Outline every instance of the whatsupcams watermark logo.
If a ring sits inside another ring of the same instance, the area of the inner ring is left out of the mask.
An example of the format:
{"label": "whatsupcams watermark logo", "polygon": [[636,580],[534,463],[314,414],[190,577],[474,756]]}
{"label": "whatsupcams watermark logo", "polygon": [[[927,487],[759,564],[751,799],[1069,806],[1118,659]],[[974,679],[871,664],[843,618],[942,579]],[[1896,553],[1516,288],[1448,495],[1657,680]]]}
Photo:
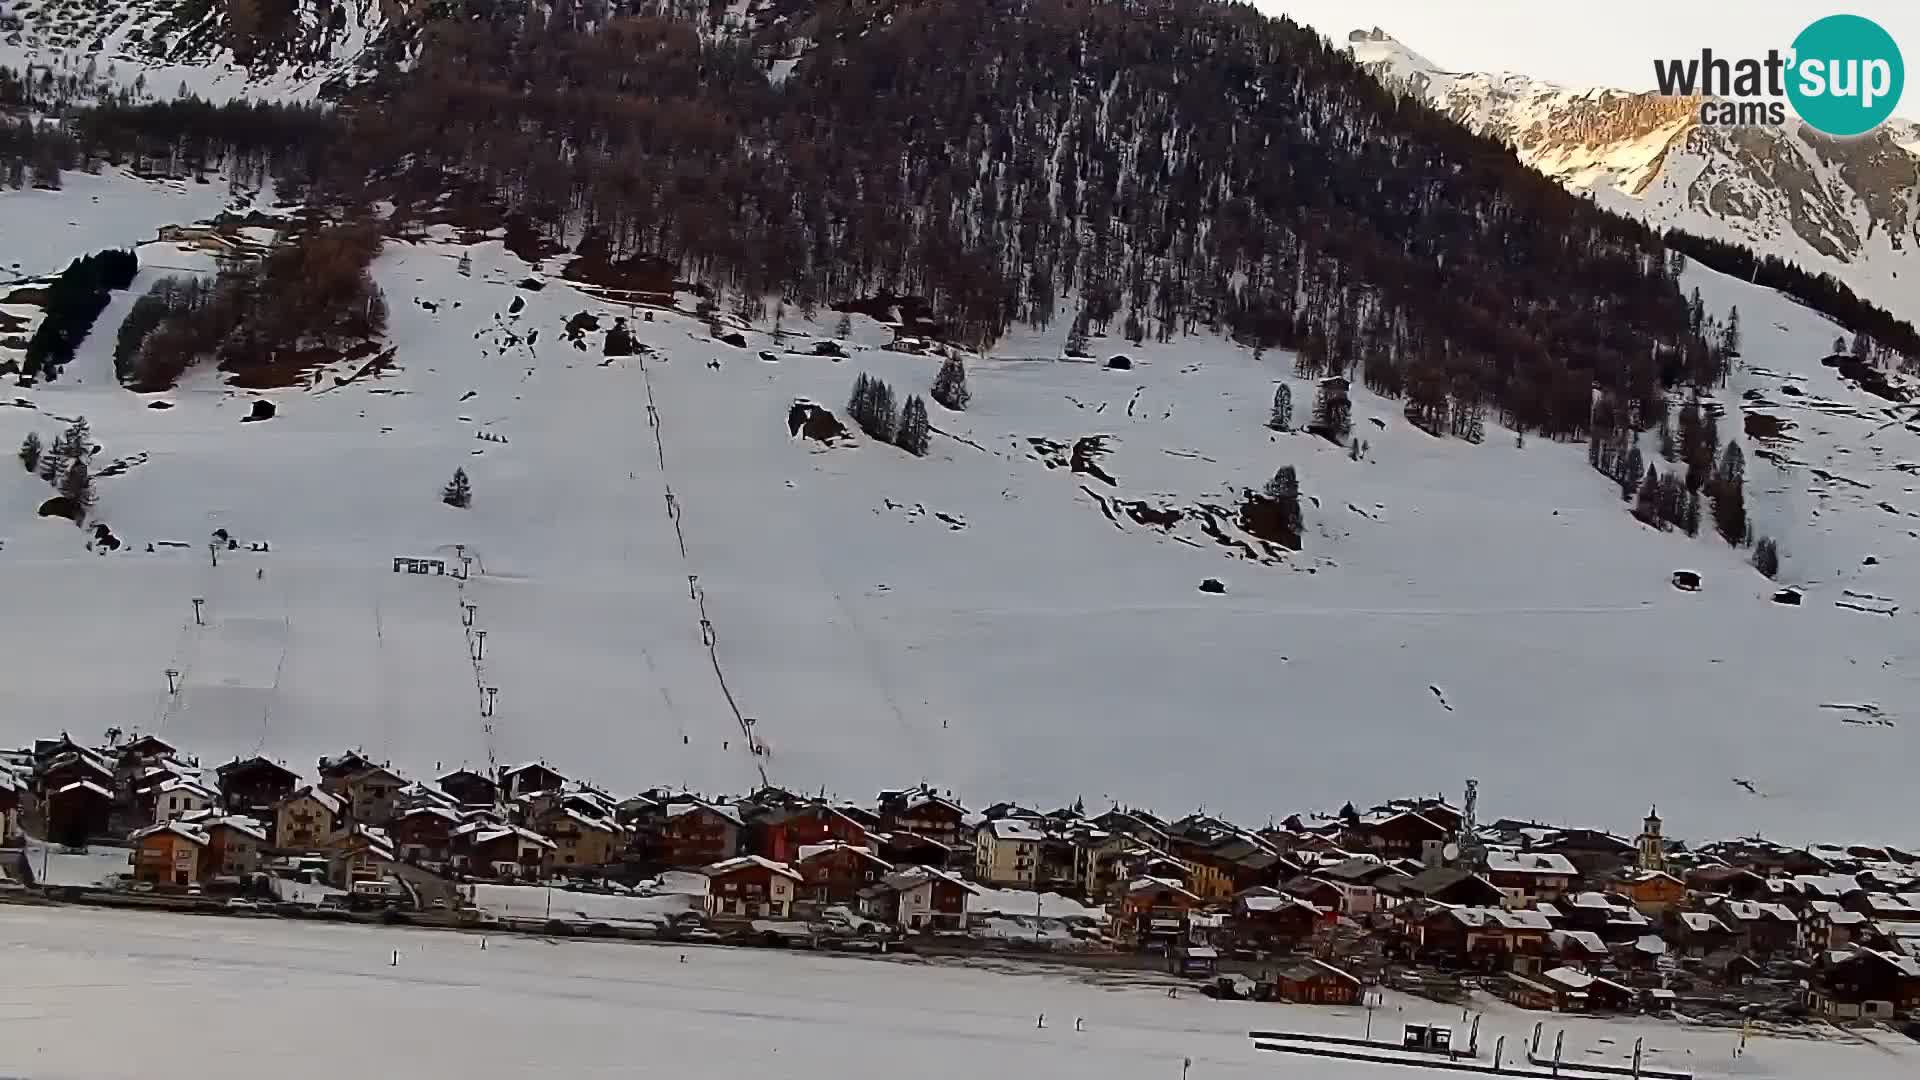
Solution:
{"label": "whatsupcams watermark logo", "polygon": [[1787,121],[1789,104],[1801,120],[1825,134],[1841,138],[1866,134],[1889,118],[1900,101],[1904,85],[1904,63],[1893,37],[1874,21],[1857,15],[1841,14],[1822,18],[1803,29],[1786,52],[1770,49],[1764,58],[1726,58],[1704,48],[1698,57],[1654,60],[1656,80],[1661,96],[1707,98],[1700,104],[1699,122],[1712,126],[1782,125]]}

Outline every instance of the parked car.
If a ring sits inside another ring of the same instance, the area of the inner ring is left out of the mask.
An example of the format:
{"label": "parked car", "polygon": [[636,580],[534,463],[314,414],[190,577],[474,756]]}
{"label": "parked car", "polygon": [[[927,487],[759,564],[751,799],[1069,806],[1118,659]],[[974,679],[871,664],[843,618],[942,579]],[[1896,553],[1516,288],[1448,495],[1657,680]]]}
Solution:
{"label": "parked car", "polygon": [[139,881],[132,884],[131,891],[135,893],[152,893],[156,890],[154,883],[149,881]]}
{"label": "parked car", "polygon": [[251,900],[243,898],[233,898],[226,901],[224,906],[227,910],[239,913],[252,913],[260,910],[260,906]]}

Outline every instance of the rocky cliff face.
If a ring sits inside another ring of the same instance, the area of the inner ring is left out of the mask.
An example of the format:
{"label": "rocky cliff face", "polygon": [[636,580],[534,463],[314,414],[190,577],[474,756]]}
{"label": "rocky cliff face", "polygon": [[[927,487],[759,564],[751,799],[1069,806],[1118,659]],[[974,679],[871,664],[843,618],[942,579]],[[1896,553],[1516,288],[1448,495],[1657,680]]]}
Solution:
{"label": "rocky cliff face", "polygon": [[1796,122],[1780,128],[1712,128],[1697,124],[1697,100],[1605,89],[1572,89],[1518,75],[1450,72],[1376,29],[1352,33],[1348,43],[1356,59],[1393,88],[1420,97],[1461,122],[1510,144],[1522,161],[1608,206],[1650,222],[1736,242],[1836,276],[1860,294],[1912,321],[1920,318],[1920,125],[1898,121],[1858,140],[1831,140]]}

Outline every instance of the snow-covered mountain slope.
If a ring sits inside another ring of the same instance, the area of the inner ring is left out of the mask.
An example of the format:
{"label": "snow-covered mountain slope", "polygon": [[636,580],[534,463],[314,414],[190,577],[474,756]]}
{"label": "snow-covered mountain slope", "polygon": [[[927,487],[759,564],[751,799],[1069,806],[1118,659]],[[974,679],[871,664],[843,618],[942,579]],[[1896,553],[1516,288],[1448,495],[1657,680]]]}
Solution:
{"label": "snow-covered mountain slope", "polygon": [[1389,85],[1417,95],[1468,126],[1510,144],[1523,162],[1614,209],[1661,227],[1677,227],[1782,257],[1813,271],[1829,271],[1860,295],[1910,321],[1920,317],[1920,126],[1898,120],[1859,140],[1830,140],[1796,123],[1780,128],[1710,128],[1697,124],[1697,101],[1615,90],[1567,88],[1516,74],[1464,73],[1446,70],[1377,29],[1353,32],[1347,42],[1355,58]]}
{"label": "snow-covered mountain slope", "polygon": [[68,94],[82,99],[121,91],[139,99],[168,99],[186,92],[215,102],[243,98],[300,101],[342,88],[374,66],[390,23],[401,22],[420,4],[407,0],[292,0],[285,22],[271,22],[270,9],[252,0],[130,0],[124,3],[91,5],[53,0],[0,0],[0,67],[64,82]]}
{"label": "snow-covered mountain slope", "polygon": [[[1792,424],[1772,466],[1749,439],[1755,528],[1779,538],[1806,604],[1781,606],[1740,550],[1639,525],[1577,447],[1491,433],[1483,446],[1432,438],[1402,420],[1397,405],[1355,390],[1354,429],[1370,446],[1363,461],[1315,437],[1264,428],[1275,384],[1290,383],[1302,414],[1313,388],[1292,378],[1290,358],[1199,338],[1131,348],[1132,370],[1056,360],[1066,328],[971,359],[972,408],[934,411],[933,453],[921,460],[861,436],[824,445],[788,428],[796,399],[840,413],[856,372],[922,394],[939,361],[884,349],[886,328],[857,317],[850,359],[803,355],[838,317],[786,318],[788,353],[759,325],[744,350],[714,341],[691,314],[642,314],[593,298],[487,240],[468,248],[440,235],[389,245],[373,268],[390,302],[394,368],[352,381],[273,391],[277,418],[242,424],[253,396],[204,371],[157,400],[124,392],[111,378],[113,327],[162,268],[202,265],[172,245],[143,244],[140,281],[115,299],[59,382],[5,393],[0,444],[84,414],[118,474],[101,480],[97,514],[127,547],[95,555],[72,524],[34,516],[49,489],[11,463],[0,469],[0,644],[8,658],[0,743],[60,730],[152,729],[212,757],[261,751],[299,764],[355,744],[410,771],[540,757],[623,790],[660,783],[733,791],[760,780],[854,794],[925,777],[970,799],[1123,800],[1176,812],[1201,806],[1249,819],[1479,781],[1489,811],[1627,827],[1657,801],[1676,832],[1916,840],[1915,599],[1920,592],[1920,422],[1820,365],[1836,328],[1801,307],[1709,272],[1688,272],[1714,309],[1741,308],[1747,361],[1720,399],[1730,418],[1760,410]],[[1307,500],[1305,551],[1276,557],[1240,531],[1232,507],[1282,465],[1296,465]],[[67,253],[147,239],[181,207],[154,188],[147,223],[123,213]],[[30,238],[61,214],[0,192],[0,234]],[[456,560],[457,545],[478,561],[472,581],[393,572],[396,556]],[[626,314],[648,355],[605,358],[605,330]],[[473,508],[457,511],[436,496],[456,466],[472,475]],[[223,527],[241,544],[211,565],[206,539]],[[487,635],[476,672],[461,601]],[[1669,584],[1682,567],[1704,575],[1697,594]],[[734,705],[768,749],[749,754]],[[498,688],[494,716],[481,716],[482,687]]]}

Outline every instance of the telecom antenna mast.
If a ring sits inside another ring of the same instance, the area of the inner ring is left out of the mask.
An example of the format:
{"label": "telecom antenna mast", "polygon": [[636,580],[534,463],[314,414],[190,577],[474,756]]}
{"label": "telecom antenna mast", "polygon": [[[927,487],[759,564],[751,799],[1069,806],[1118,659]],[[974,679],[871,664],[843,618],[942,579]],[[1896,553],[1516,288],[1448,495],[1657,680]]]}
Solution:
{"label": "telecom antenna mast", "polygon": [[1464,803],[1456,846],[1459,853],[1458,860],[1460,866],[1470,871],[1478,871],[1484,867],[1486,851],[1478,836],[1477,813],[1477,779],[1469,778],[1466,782]]}

